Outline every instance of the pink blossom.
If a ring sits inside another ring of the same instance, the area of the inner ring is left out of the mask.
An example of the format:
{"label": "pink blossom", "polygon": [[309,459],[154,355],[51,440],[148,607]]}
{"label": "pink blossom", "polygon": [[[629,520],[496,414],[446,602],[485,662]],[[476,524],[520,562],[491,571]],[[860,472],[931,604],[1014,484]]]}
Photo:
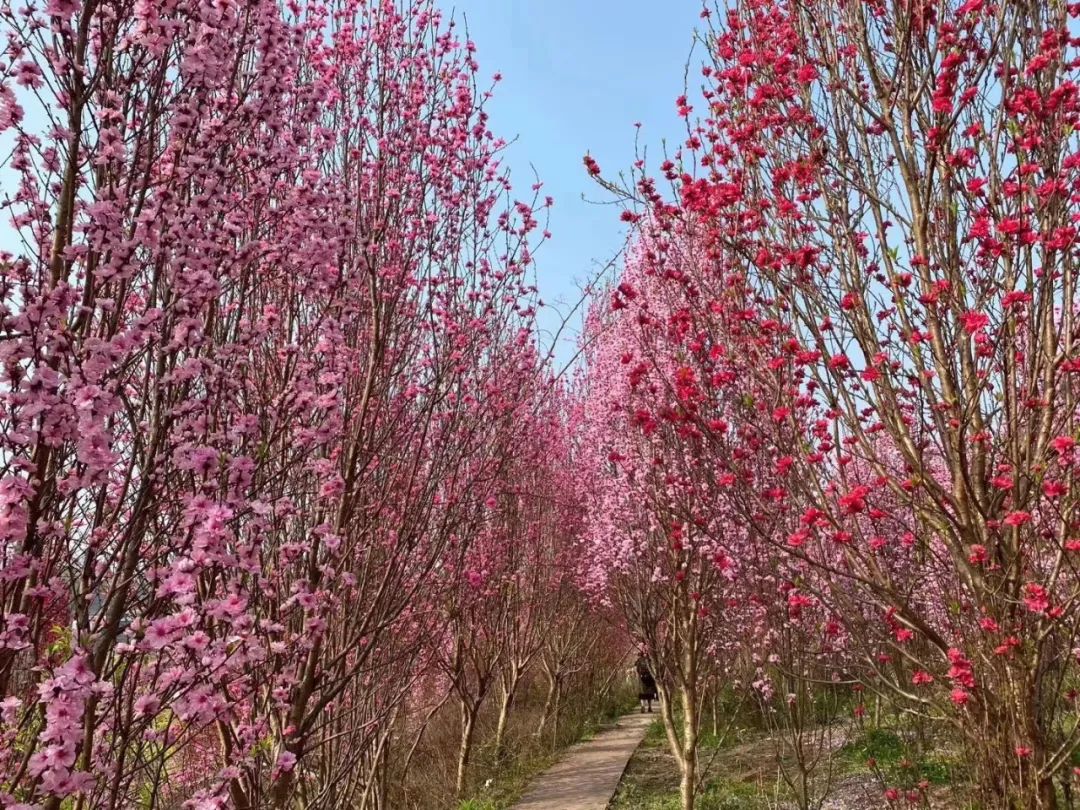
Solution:
{"label": "pink blossom", "polygon": [[1031,513],[1024,511],[1019,510],[1009,513],[1002,521],[1006,526],[1019,527],[1031,521]]}
{"label": "pink blossom", "polygon": [[293,770],[297,761],[296,755],[288,751],[282,751],[278,757],[275,769],[278,773],[287,773]]}

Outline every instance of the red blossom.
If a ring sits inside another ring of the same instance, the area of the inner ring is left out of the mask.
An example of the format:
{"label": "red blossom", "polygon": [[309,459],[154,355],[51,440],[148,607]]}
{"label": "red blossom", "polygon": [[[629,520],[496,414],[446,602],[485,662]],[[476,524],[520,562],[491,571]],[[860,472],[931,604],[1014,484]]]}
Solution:
{"label": "red blossom", "polygon": [[1036,583],[1027,583],[1024,587],[1024,604],[1027,609],[1035,613],[1044,614],[1048,612],[1050,605],[1049,595],[1045,587]]}
{"label": "red blossom", "polygon": [[1070,453],[1077,445],[1077,440],[1070,436],[1056,436],[1049,444],[1059,455],[1064,456]]}
{"label": "red blossom", "polygon": [[966,312],[961,317],[965,331],[969,334],[974,334],[983,330],[990,322],[989,316],[984,313],[974,312]]}
{"label": "red blossom", "polygon": [[870,492],[870,488],[866,486],[857,486],[844,495],[840,497],[839,504],[846,514],[855,514],[860,513],[866,510],[866,499]]}
{"label": "red blossom", "polygon": [[1030,522],[1032,518],[1031,513],[1021,510],[1016,510],[1006,515],[1002,522],[1006,525],[1012,527],[1020,527]]}

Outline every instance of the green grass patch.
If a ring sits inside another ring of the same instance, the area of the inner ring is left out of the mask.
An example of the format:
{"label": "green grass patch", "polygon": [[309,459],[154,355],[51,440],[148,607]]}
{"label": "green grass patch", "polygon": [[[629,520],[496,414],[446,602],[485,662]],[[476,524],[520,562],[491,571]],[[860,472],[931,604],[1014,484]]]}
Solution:
{"label": "green grass patch", "polygon": [[531,751],[527,756],[510,757],[498,766],[488,762],[484,771],[495,774],[482,786],[475,791],[476,795],[459,803],[457,810],[504,810],[514,804],[520,797],[532,779],[544,771],[556,761],[559,754]]}
{"label": "green grass patch", "polygon": [[850,772],[865,772],[876,768],[893,784],[910,785],[924,779],[934,785],[955,784],[962,775],[961,762],[941,749],[929,751],[920,756],[916,746],[895,731],[887,728],[868,729],[839,750],[838,760]]}
{"label": "green grass patch", "polygon": [[937,785],[955,784],[960,768],[958,762],[941,757],[931,757],[919,763],[920,774],[932,784]]}
{"label": "green grass patch", "polygon": [[840,749],[840,756],[853,764],[864,765],[873,758],[881,767],[897,763],[906,756],[906,746],[900,736],[890,729],[875,728],[864,732]]}
{"label": "green grass patch", "polygon": [[644,743],[651,747],[663,745],[667,746],[667,738],[662,719],[657,718],[649,725],[644,739]]}
{"label": "green grass patch", "polygon": [[707,784],[699,796],[696,805],[701,810],[751,810],[761,807],[761,796],[757,786],[749,783],[718,779]]}
{"label": "green grass patch", "polygon": [[485,799],[470,798],[461,802],[458,806],[456,810],[499,810],[498,806],[493,800]]}
{"label": "green grass patch", "polygon": [[[695,803],[696,810],[758,810],[761,806],[761,796],[755,785],[719,779],[710,781],[697,795]],[[681,810],[681,804],[678,792],[658,785],[639,784],[631,783],[620,788],[614,802],[611,806],[612,810]]]}

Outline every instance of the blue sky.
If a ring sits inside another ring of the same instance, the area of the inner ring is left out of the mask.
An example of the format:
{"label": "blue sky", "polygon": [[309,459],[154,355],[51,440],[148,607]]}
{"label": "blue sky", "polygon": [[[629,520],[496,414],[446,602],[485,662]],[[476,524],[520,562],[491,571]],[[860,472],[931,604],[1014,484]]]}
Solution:
{"label": "blue sky", "polygon": [[[582,201],[582,193],[595,202],[607,199],[607,194],[588,179],[580,160],[588,149],[608,175],[630,167],[634,160],[635,122],[641,122],[640,142],[648,147],[650,164],[659,154],[663,139],[672,145],[686,136],[675,111],[674,99],[682,93],[684,72],[702,5],[694,0],[445,0],[442,8],[466,19],[483,76],[499,72],[504,76],[489,107],[494,132],[507,139],[517,137],[506,155],[516,186],[524,196],[533,182],[533,165],[544,184],[544,191],[556,198],[549,225],[554,237],[537,253],[538,277],[543,299],[566,310],[580,298],[579,288],[612,258],[623,244],[623,232],[616,207]],[[573,354],[572,342],[559,346],[556,358],[565,363]],[[549,333],[560,320],[549,312],[540,321]],[[696,68],[689,76],[692,85],[701,79]]]}
{"label": "blue sky", "polygon": [[[555,311],[567,312],[580,300],[580,290],[617,254],[625,239],[618,208],[610,204],[610,196],[587,177],[581,159],[588,150],[597,160],[607,176],[632,167],[636,135],[647,149],[650,163],[655,166],[664,140],[673,145],[686,137],[673,100],[682,93],[685,68],[702,6],[697,0],[439,0],[442,9],[467,22],[483,77],[503,74],[489,107],[493,132],[507,140],[516,139],[505,154],[520,197],[529,198],[536,173],[555,202],[550,222],[553,238],[537,253],[537,276],[542,298],[553,310],[541,311],[542,342],[547,346],[561,320]],[[573,318],[555,354],[560,366],[575,354],[579,317]],[[5,217],[0,229],[0,247],[16,247]],[[700,50],[693,57],[692,85],[700,81]],[[26,101],[29,122],[43,117]],[[582,201],[583,192],[593,203]]]}

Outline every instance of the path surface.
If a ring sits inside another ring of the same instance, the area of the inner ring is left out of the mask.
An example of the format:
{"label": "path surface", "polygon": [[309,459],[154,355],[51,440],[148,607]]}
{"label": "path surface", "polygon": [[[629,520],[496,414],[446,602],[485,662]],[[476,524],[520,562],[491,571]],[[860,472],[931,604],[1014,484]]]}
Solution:
{"label": "path surface", "polygon": [[513,810],[605,810],[616,790],[629,759],[643,738],[648,726],[659,715],[634,713],[620,718],[614,728],[601,732],[594,739],[572,746],[559,762],[536,779]]}

